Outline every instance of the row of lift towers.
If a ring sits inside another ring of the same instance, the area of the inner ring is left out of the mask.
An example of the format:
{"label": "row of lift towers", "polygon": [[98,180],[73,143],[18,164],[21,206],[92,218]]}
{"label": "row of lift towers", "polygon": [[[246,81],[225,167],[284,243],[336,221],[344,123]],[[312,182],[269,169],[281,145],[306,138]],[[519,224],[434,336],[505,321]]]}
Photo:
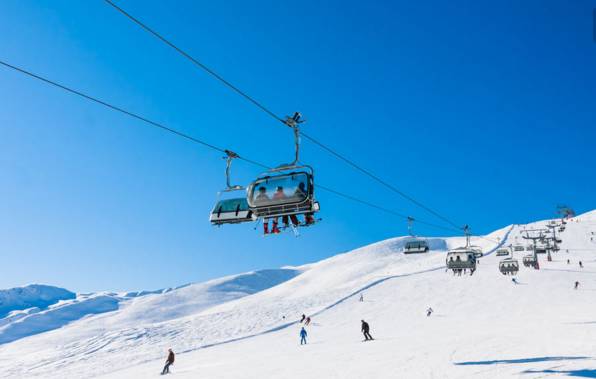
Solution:
{"label": "row of lift towers", "polygon": [[[506,257],[499,262],[499,271],[504,275],[514,275],[518,273],[520,264],[513,254],[526,251],[530,253],[522,257],[522,264],[526,267],[531,267],[535,269],[539,269],[538,255],[545,254],[548,261],[552,261],[552,254],[560,251],[559,244],[563,243],[560,234],[564,232],[566,227],[566,221],[563,217],[559,222],[553,220],[548,223],[545,228],[537,229],[524,229],[522,238],[531,242],[526,245],[519,243],[512,244],[505,248],[498,249],[495,254],[499,257]],[[482,248],[470,244],[470,236],[469,229],[466,225],[463,230],[466,237],[466,245],[447,251],[446,266],[449,270],[469,272],[471,276],[475,272],[479,258],[483,256]],[[403,252],[407,254],[428,252],[430,248],[427,240],[416,237],[412,232],[413,218],[408,218],[408,230],[412,239],[406,242]]]}
{"label": "row of lift towers", "polygon": [[517,252],[521,253],[525,251],[530,253],[523,256],[522,263],[525,267],[530,267],[536,269],[540,269],[538,255],[547,254],[547,260],[552,262],[552,253],[556,253],[560,250],[559,245],[563,242],[559,235],[565,231],[566,225],[565,219],[561,219],[560,223],[553,220],[545,226],[547,228],[533,229],[526,229],[521,233],[526,233],[521,238],[532,242],[525,246],[519,243],[515,243],[507,248],[497,250],[496,256],[508,256],[499,262],[499,270],[504,275],[515,275],[519,270],[519,261],[513,256]]}

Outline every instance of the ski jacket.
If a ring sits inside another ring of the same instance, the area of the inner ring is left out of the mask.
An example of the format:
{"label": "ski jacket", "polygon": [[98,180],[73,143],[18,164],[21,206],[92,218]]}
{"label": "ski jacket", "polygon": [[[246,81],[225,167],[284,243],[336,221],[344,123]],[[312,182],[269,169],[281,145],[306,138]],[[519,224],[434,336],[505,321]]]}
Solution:
{"label": "ski jacket", "polygon": [[366,322],[362,322],[362,332],[369,332],[369,330],[370,328],[368,323]]}
{"label": "ski jacket", "polygon": [[307,336],[307,333],[305,329],[302,329],[300,332],[300,336],[304,338],[305,337]]}
{"label": "ski jacket", "polygon": [[175,354],[173,352],[169,352],[167,360],[167,362],[172,363],[174,363],[175,358]]}

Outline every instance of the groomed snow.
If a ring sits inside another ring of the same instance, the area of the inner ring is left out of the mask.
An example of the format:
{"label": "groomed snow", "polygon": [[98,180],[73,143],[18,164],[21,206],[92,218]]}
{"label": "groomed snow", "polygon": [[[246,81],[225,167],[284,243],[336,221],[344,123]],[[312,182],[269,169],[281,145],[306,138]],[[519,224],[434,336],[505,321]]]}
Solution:
{"label": "groomed snow", "polygon": [[[77,378],[81,377],[144,378],[158,376],[168,347],[178,353],[173,375],[178,378],[410,378],[596,377],[594,346],[596,334],[596,242],[596,211],[575,218],[561,235],[562,249],[550,263],[541,255],[541,271],[521,266],[517,285],[498,272],[498,257],[490,253],[499,245],[526,241],[519,236],[526,225],[507,227],[472,242],[487,253],[474,276],[456,277],[444,270],[445,250],[463,244],[463,238],[435,238],[430,242],[434,250],[429,254],[405,255],[400,253],[407,238],[391,239],[286,272],[271,271],[276,278],[267,285],[259,285],[266,279],[252,276],[241,284],[233,277],[121,302],[116,311],[85,317],[54,330],[0,345],[0,376],[12,377]],[[303,312],[312,317],[307,346],[299,346],[297,319]],[[361,318],[369,321],[375,341],[363,343],[359,330]],[[425,311],[430,305],[436,312],[427,318]],[[581,282],[578,291],[572,288],[576,280]],[[544,226],[546,220],[528,226]],[[579,269],[578,260],[583,260],[584,268]],[[357,301],[361,292],[364,302]]]}

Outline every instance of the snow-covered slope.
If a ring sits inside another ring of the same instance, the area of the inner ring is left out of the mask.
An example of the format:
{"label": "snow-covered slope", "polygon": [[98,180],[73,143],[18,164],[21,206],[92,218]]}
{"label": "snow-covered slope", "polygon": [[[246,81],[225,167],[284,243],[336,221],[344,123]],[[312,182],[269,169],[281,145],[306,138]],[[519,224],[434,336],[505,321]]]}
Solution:
{"label": "snow-covered slope", "polygon": [[[427,254],[404,255],[401,251],[407,238],[394,238],[302,267],[263,274],[266,278],[276,277],[266,285],[260,285],[266,280],[249,275],[245,280],[234,277],[122,302],[116,311],[84,318],[55,330],[0,345],[0,377],[71,377],[144,378],[158,375],[167,348],[171,347],[179,354],[174,368],[176,377],[241,378],[297,377],[374,378],[464,378],[539,377],[549,374],[572,376],[596,375],[592,344],[596,336],[596,302],[592,300],[596,285],[596,244],[590,240],[596,230],[596,211],[576,218],[562,234],[562,249],[550,263],[541,256],[541,271],[521,267],[518,286],[497,271],[499,258],[490,253],[500,245],[524,241],[519,235],[526,226],[516,225],[473,240],[487,253],[473,277],[455,277],[444,270],[445,250],[464,244],[463,238],[431,239],[433,251]],[[303,312],[312,317],[308,346],[299,346],[297,319]],[[377,341],[362,344],[359,329],[361,318],[369,321]],[[430,305],[437,311],[428,319],[423,312]],[[580,290],[572,290],[575,280],[581,281]],[[364,294],[364,302],[357,301],[360,293]],[[583,260],[584,268],[579,269],[578,260]]]}

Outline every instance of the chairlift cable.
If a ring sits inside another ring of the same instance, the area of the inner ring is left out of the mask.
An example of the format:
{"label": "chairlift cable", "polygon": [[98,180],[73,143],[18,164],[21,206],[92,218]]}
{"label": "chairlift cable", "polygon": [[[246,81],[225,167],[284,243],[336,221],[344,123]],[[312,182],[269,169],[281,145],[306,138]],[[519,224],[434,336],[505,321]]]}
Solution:
{"label": "chairlift cable", "polygon": [[[111,6],[123,15],[149,33],[176,51],[191,62],[218,80],[226,86],[256,106],[268,115],[287,126],[286,121],[242,90],[237,87],[210,68],[176,45],[172,42],[130,14],[110,0],[104,0]],[[461,227],[446,217],[407,194],[369,171],[363,168],[348,158],[339,153],[305,133],[301,132],[304,137],[357,170],[419,207],[423,209],[461,231]]]}
{"label": "chairlift cable", "polygon": [[[6,67],[60,89],[106,107],[110,109],[141,121],[147,124],[181,137],[216,151],[226,154],[229,150],[224,149],[169,127],[107,102],[64,85],[21,68],[0,60],[0,64]],[[400,217],[408,217],[392,210],[373,204],[369,202],[322,185],[317,185],[317,187],[336,195],[385,212]],[[261,163],[239,155],[236,158],[264,169],[270,169],[271,167]],[[452,231],[459,231],[453,229],[423,221],[418,220],[419,223],[432,227]]]}

